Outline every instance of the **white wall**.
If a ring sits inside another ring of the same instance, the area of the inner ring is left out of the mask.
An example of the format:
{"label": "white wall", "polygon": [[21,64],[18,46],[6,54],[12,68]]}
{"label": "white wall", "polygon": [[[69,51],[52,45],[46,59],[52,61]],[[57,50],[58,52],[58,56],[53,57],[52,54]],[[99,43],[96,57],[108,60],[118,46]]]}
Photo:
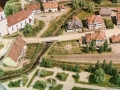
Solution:
{"label": "white wall", "polygon": [[5,19],[5,15],[3,10],[1,13],[0,11],[0,20],[1,20]]}
{"label": "white wall", "polygon": [[[22,21],[12,26],[8,27],[8,33],[11,34],[12,34],[18,31],[19,30],[20,30],[25,27],[25,26],[28,22],[29,24],[34,25],[34,17],[33,12],[29,17]],[[29,21],[29,19],[31,19],[31,24]]]}
{"label": "white wall", "polygon": [[48,9],[44,9],[44,12],[50,12],[48,11],[55,12],[59,10],[56,8],[50,8]]}
{"label": "white wall", "polygon": [[3,19],[5,20],[1,20],[0,23],[0,36],[4,36],[4,35],[8,34],[7,27],[7,19]]}

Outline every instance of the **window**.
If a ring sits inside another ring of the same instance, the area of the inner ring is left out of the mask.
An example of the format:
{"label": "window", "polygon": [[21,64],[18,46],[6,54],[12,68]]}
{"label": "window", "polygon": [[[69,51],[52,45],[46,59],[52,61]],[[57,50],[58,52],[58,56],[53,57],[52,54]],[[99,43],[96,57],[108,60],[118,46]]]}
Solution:
{"label": "window", "polygon": [[22,27],[22,22],[21,25]]}
{"label": "window", "polygon": [[25,23],[26,25],[26,20]]}
{"label": "window", "polygon": [[18,28],[18,25],[16,25],[16,28]]}
{"label": "window", "polygon": [[12,26],[12,31],[14,31],[14,28]]}

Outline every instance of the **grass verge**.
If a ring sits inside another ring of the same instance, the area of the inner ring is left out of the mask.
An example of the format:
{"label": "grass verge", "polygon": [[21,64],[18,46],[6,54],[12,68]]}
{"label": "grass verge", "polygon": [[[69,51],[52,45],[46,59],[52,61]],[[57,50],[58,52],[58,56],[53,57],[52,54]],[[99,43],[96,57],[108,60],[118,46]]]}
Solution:
{"label": "grass verge", "polygon": [[45,76],[41,76],[40,74],[40,78],[44,78],[48,76],[51,76],[55,73],[51,71],[47,71],[47,74]]}
{"label": "grass verge", "polygon": [[50,88],[48,89],[51,90],[62,90],[63,86],[62,84],[58,84],[56,87]]}

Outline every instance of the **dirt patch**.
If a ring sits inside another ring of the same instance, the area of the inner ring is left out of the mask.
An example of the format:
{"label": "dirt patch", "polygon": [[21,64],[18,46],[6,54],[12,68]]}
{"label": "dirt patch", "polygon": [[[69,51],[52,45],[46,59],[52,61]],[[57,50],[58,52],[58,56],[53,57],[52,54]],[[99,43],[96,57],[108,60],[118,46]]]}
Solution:
{"label": "dirt patch", "polygon": [[86,72],[82,72],[80,73],[80,77],[79,81],[85,82],[89,82],[89,77],[90,73]]}

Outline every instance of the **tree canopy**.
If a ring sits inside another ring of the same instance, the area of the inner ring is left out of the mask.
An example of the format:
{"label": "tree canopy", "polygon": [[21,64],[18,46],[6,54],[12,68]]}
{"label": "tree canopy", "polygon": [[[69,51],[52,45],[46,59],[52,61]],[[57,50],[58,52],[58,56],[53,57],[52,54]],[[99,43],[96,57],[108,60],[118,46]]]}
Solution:
{"label": "tree canopy", "polygon": [[79,0],[72,0],[72,8],[75,10],[79,8]]}
{"label": "tree canopy", "polygon": [[89,3],[87,8],[88,12],[94,12],[95,6],[93,2],[91,2]]}
{"label": "tree canopy", "polygon": [[31,25],[27,23],[24,28],[24,31],[25,35],[30,32],[32,32],[32,26]]}

